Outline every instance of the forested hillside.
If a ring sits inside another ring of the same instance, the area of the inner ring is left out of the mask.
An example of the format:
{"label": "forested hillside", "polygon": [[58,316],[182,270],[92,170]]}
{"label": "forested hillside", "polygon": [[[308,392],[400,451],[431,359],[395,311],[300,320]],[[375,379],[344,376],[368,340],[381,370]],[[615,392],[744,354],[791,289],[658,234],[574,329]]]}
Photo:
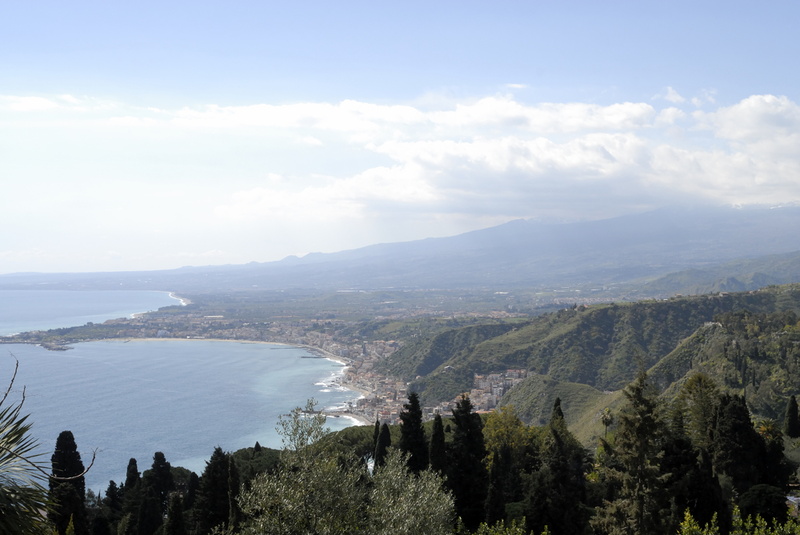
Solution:
{"label": "forested hillside", "polygon": [[[800,309],[800,285],[776,286],[753,292],[672,298],[668,300],[569,308],[522,322],[508,322],[502,325],[477,325],[438,333],[405,346],[382,363],[384,370],[413,382],[412,386],[428,402],[450,399],[471,388],[473,373],[486,373],[520,367],[559,383],[566,382],[589,386],[599,392],[619,390],[633,379],[638,369],[653,369],[655,379],[664,390],[698,365],[719,377],[727,388],[740,390],[757,401],[755,406],[767,415],[776,416],[781,401],[795,384],[784,377],[794,369],[795,335],[784,331]],[[527,381],[515,388],[514,397],[525,399],[519,392],[535,382]],[[534,415],[527,407],[517,407],[522,414]]]}

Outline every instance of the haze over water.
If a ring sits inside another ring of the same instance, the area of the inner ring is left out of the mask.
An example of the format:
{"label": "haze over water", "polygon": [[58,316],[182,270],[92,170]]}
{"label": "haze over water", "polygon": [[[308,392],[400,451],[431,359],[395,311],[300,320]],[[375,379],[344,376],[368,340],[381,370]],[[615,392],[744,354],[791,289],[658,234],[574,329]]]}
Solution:
{"label": "haze over water", "polygon": [[[314,396],[322,407],[338,406],[356,398],[357,394],[330,384],[332,379],[344,369],[340,364],[311,356],[305,349],[271,344],[191,340],[165,340],[161,341],[105,341],[76,344],[68,351],[49,351],[36,346],[13,344],[0,347],[7,358],[0,359],[0,376],[9,380],[14,364],[13,354],[21,363],[15,387],[17,398],[24,385],[26,395],[24,412],[31,414],[33,436],[41,442],[40,450],[48,461],[59,432],[72,430],[83,459],[88,465],[92,450],[97,449],[97,462],[87,476],[87,487],[104,491],[109,481],[122,482],[129,458],[136,457],[140,472],[151,467],[153,454],[161,450],[173,466],[183,466],[200,474],[215,446],[231,451],[260,442],[263,446],[280,447],[280,438],[274,430],[279,417]],[[97,301],[97,310],[107,310],[111,300],[117,305],[110,310],[124,311],[123,316],[176,303],[167,294],[156,292],[88,292],[96,295],[82,295],[81,299]],[[15,303],[26,310],[26,323],[35,324],[32,301],[25,301],[27,292],[0,292],[0,333],[19,332],[12,316]],[[121,315],[99,318],[83,309],[73,318],[61,314],[62,325],[52,325],[53,318],[43,309],[41,329],[84,324],[88,314],[97,322]],[[44,295],[32,296],[41,303],[77,298],[60,292],[44,299]],[[354,423],[346,418],[328,418],[328,426],[337,430]],[[150,294],[150,304],[141,301],[142,294]]]}

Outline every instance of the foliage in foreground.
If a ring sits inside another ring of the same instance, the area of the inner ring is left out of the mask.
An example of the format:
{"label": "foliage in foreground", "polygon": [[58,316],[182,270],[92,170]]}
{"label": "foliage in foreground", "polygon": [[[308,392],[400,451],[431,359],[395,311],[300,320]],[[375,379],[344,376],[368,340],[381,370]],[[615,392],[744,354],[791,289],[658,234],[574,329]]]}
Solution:
{"label": "foliage in foreground", "polygon": [[42,483],[46,472],[37,462],[38,455],[35,451],[37,443],[29,434],[31,425],[27,420],[27,416],[21,414],[24,398],[20,401],[8,404],[8,397],[12,390],[16,371],[0,401],[0,533],[12,535],[42,534],[44,519],[42,513],[46,508],[47,493]]}
{"label": "foliage in foreground", "polygon": [[722,535],[726,534],[731,535],[800,535],[800,522],[797,518],[791,517],[784,523],[773,522],[769,523],[759,515],[743,518],[738,509],[734,510],[732,527],[729,532],[720,528],[715,517],[710,523],[702,527],[687,510],[684,520],[680,525],[678,535]]}
{"label": "foliage in foreground", "polygon": [[276,470],[257,476],[238,501],[246,520],[239,529],[242,534],[346,533],[361,532],[376,534],[451,533],[454,522],[454,504],[452,496],[444,490],[442,476],[429,470],[422,470],[416,475],[407,468],[408,455],[396,450],[390,450],[383,465],[375,468],[372,474],[364,461],[348,453],[321,452],[314,447],[315,440],[320,438],[324,417],[314,413],[313,402],[303,411],[297,410],[287,419],[282,420],[280,428],[287,448]]}

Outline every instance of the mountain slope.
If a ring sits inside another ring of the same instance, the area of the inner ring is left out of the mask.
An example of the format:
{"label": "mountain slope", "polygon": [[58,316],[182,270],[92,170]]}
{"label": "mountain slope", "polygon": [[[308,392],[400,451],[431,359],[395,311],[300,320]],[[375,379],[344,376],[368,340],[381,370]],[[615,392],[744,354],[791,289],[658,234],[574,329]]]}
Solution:
{"label": "mountain slope", "polygon": [[311,288],[325,289],[356,288],[485,288],[594,285],[599,286],[655,277],[690,268],[700,269],[729,260],[800,251],[800,207],[772,209],[705,208],[662,210],[598,221],[563,224],[549,224],[520,220],[452,237],[376,245],[349,251],[289,258],[276,262],[228,266],[187,267],[173,270],[141,272],[64,274],[17,274],[0,276],[0,288],[40,287],[158,289],[190,293],[235,290]]}
{"label": "mountain slope", "polygon": [[[450,399],[470,388],[473,374],[522,367],[556,381],[578,383],[600,390],[618,390],[632,380],[638,368],[659,366],[659,379],[664,387],[679,379],[688,371],[686,364],[681,365],[677,348],[720,315],[748,311],[753,314],[769,314],[785,311],[800,312],[800,285],[788,285],[752,292],[722,295],[682,297],[663,301],[649,301],[567,309],[513,325],[496,336],[481,337],[442,333],[402,348],[382,363],[384,371],[407,371],[402,376],[429,402]],[[415,379],[421,367],[403,367],[403,363],[426,363],[425,371],[433,369],[428,375]],[[669,366],[659,362],[669,354],[673,360]],[[477,332],[477,327],[469,327],[471,333]]]}

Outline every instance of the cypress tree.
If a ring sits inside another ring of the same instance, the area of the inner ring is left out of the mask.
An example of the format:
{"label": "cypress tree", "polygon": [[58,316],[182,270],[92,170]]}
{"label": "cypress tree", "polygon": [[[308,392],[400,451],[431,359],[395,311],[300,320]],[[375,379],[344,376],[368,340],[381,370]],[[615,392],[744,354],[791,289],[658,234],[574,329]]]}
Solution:
{"label": "cypress tree", "polygon": [[489,483],[487,487],[486,510],[486,521],[489,525],[493,525],[497,522],[505,519],[506,514],[505,507],[507,503],[518,501],[518,497],[513,495],[509,488],[514,486],[515,480],[519,480],[520,473],[513,461],[512,448],[509,444],[504,444],[494,453],[488,474]]}
{"label": "cypress tree", "polygon": [[155,452],[151,469],[145,473],[143,484],[153,489],[159,502],[159,507],[162,514],[166,513],[168,502],[168,495],[174,488],[174,483],[171,471],[171,467],[170,463],[166,461],[164,454],[161,452]]}
{"label": "cypress tree", "polygon": [[134,458],[130,458],[126,471],[126,478],[124,484],[124,489],[130,489],[138,485],[141,479],[140,474],[138,470],[137,460]]}
{"label": "cypress tree", "polygon": [[434,417],[429,450],[429,465],[432,470],[441,474],[445,473],[447,468],[447,458],[445,436],[444,428],[441,415],[437,413]]}
{"label": "cypress tree", "polygon": [[174,493],[170,495],[166,520],[165,521],[163,531],[164,535],[187,535],[186,524],[185,526],[182,501],[181,495],[177,493]]}
{"label": "cypress tree", "polygon": [[375,425],[374,423],[373,438],[373,451],[377,444],[380,433],[381,426],[379,418],[376,418]]}
{"label": "cypress tree", "polygon": [[57,438],[55,450],[51,458],[53,477],[50,481],[50,497],[53,504],[52,509],[48,512],[48,516],[54,524],[59,535],[64,535],[72,519],[76,535],[88,535],[88,526],[85,505],[85,480],[82,474],[85,470],[72,431],[62,431]]}
{"label": "cypress tree", "polygon": [[240,487],[240,476],[233,455],[227,455],[228,465],[228,505],[229,511],[228,528],[234,530],[238,525],[241,519],[241,514],[237,499]]}
{"label": "cypress tree", "polygon": [[408,467],[412,472],[417,473],[427,468],[428,464],[428,453],[427,442],[424,429],[422,425],[422,411],[420,406],[418,394],[412,391],[408,396],[408,403],[404,404],[404,409],[399,416],[402,423],[400,430],[401,434],[398,446],[401,451],[407,452],[409,456],[407,461]]}
{"label": "cypress tree", "polygon": [[466,528],[474,531],[485,518],[484,512],[487,492],[488,476],[485,463],[486,451],[482,430],[483,426],[480,416],[474,413],[469,397],[463,395],[452,412],[455,426],[450,453],[451,461],[448,472],[447,482],[454,495],[457,514],[460,516]]}
{"label": "cypress tree", "polygon": [[198,533],[202,535],[209,533],[213,528],[226,525],[230,521],[231,515],[230,506],[231,500],[230,491],[230,466],[228,457],[221,448],[217,446],[208,462],[201,477],[194,508],[198,527]]}
{"label": "cypress tree", "polygon": [[380,467],[384,465],[388,449],[391,445],[391,435],[387,424],[382,424],[378,440],[375,448],[374,459],[374,467]]}
{"label": "cypress tree", "polygon": [[714,431],[713,454],[714,467],[717,472],[728,475],[734,488],[739,493],[746,491],[751,486],[760,482],[766,451],[766,447],[763,440],[754,429],[744,397],[726,394],[721,397],[716,417],[716,426]]}
{"label": "cypress tree", "polygon": [[102,500],[102,504],[107,521],[111,524],[116,524],[120,519],[122,515],[122,508],[123,504],[122,491],[112,479],[109,483]]}
{"label": "cypress tree", "polygon": [[131,457],[126,470],[126,478],[123,486],[122,499],[122,516],[127,518],[128,533],[137,533],[137,525],[139,509],[143,499],[143,493],[140,473],[138,469],[137,459]]}
{"label": "cypress tree", "polygon": [[792,395],[787,404],[784,423],[784,432],[788,437],[793,438],[800,437],[800,418],[798,415],[798,406],[795,395]]}
{"label": "cypress tree", "polygon": [[551,415],[551,423],[556,420],[564,421],[565,417],[563,411],[561,407],[561,402],[560,397],[556,397],[553,407]]}
{"label": "cypress tree", "polygon": [[143,496],[138,510],[136,526],[138,535],[152,535],[161,527],[162,521],[160,498],[155,489],[149,485],[143,485]]}
{"label": "cypress tree", "polygon": [[525,500],[525,512],[527,523],[527,529],[537,533],[549,528],[553,533],[585,533],[589,518],[588,509],[585,505],[586,499],[585,475],[589,464],[586,450],[567,428],[560,406],[560,400],[556,398],[550,423],[545,427],[542,439],[540,455],[540,468],[530,478]]}
{"label": "cypress tree", "polygon": [[200,484],[199,478],[195,472],[191,472],[188,479],[183,505],[184,510],[188,511],[193,508],[195,503]]}

